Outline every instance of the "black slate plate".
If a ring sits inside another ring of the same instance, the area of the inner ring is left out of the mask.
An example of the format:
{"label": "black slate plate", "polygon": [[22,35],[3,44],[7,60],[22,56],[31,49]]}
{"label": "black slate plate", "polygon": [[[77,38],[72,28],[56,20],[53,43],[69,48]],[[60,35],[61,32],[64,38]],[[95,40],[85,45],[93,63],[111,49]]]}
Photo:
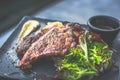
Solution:
{"label": "black slate plate", "polygon": [[[41,59],[37,62],[35,63],[33,68],[31,72],[29,73],[27,73],[23,71],[19,68],[18,69],[17,65],[19,61],[19,57],[18,59],[17,54],[15,50],[16,46],[16,40],[23,24],[28,20],[38,20],[41,24],[41,29],[44,25],[45,26],[46,23],[50,21],[55,21],[57,20],[52,20],[37,18],[33,17],[25,16],[20,22],[17,26],[15,30],[8,39],[2,47],[1,46],[0,53],[0,76],[3,77],[12,79],[27,80],[56,80],[58,79],[54,79],[55,71],[56,68],[54,66],[54,62],[52,60],[48,59]],[[97,77],[93,80],[120,80],[119,73],[119,69],[116,68],[114,66],[112,69],[102,74],[98,77]],[[117,43],[120,43],[119,38],[120,35],[118,34],[117,38],[114,40],[116,40],[114,44],[113,43],[114,47],[114,48],[112,47],[113,51],[114,49],[113,59],[115,60],[116,64],[118,67],[119,68],[120,64],[119,65],[120,61],[119,59],[120,57],[119,51],[120,47]],[[87,26],[86,25],[82,25],[82,26],[87,28]],[[61,21],[64,22],[66,21]]]}

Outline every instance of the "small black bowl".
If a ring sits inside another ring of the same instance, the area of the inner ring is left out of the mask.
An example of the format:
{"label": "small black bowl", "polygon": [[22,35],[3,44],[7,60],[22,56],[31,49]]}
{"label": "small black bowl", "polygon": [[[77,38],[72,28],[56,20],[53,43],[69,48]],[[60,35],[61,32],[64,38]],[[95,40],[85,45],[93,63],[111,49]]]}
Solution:
{"label": "small black bowl", "polygon": [[120,21],[117,19],[113,17],[104,15],[96,15],[98,16],[94,16],[90,18],[89,19],[87,23],[88,27],[89,25],[90,30],[91,30],[96,33],[100,35],[104,41],[110,45],[112,45],[112,43],[116,36],[120,30]]}

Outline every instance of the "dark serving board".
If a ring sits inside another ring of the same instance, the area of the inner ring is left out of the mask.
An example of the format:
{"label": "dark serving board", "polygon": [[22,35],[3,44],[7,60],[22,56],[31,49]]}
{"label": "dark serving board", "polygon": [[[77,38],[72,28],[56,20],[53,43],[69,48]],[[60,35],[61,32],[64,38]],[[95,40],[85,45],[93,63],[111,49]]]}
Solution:
{"label": "dark serving board", "polygon": [[[38,20],[40,22],[41,26],[40,28],[41,28],[46,25],[47,22],[52,21],[57,21],[55,20],[51,20],[38,18],[26,16],[20,21],[15,30],[8,39],[2,47],[1,46],[0,53],[0,76],[3,77],[8,78],[14,80],[12,79],[22,80],[57,80],[55,79],[54,79],[55,71],[56,68],[54,66],[54,62],[52,60],[48,59],[41,59],[37,62],[35,63],[31,72],[27,73],[22,70],[19,68],[17,66],[19,62],[19,59],[15,50],[16,46],[16,40],[21,29],[24,23],[28,20]],[[119,38],[120,34],[118,34],[118,36],[116,38],[112,47],[113,51],[114,51],[113,58],[115,61],[116,66],[118,66],[118,68],[113,67],[112,69],[102,74],[94,79],[95,80],[120,80],[120,76],[119,72],[120,73],[119,69],[120,65],[120,53],[119,55],[120,51],[120,45],[117,44],[120,44],[120,40]],[[84,25],[80,24],[82,25],[81,26],[86,27],[88,26]],[[62,22],[64,22],[63,20]]]}

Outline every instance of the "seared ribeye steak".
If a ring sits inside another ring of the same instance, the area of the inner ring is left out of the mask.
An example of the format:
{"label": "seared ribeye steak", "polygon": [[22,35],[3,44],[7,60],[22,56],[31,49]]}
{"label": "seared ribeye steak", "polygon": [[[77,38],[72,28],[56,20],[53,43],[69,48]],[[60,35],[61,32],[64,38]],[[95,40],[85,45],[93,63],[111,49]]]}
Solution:
{"label": "seared ribeye steak", "polygon": [[31,36],[28,36],[24,37],[22,41],[21,40],[16,49],[16,51],[19,55],[20,54],[24,54],[29,47],[30,47],[32,43],[36,41],[37,39],[43,35],[43,33],[41,31],[37,34],[35,34]]}
{"label": "seared ribeye steak", "polygon": [[21,40],[16,49],[16,51],[20,56],[20,54],[24,54],[26,51],[31,45],[33,43],[43,35],[50,29],[48,28],[49,29],[41,30],[37,31],[35,34],[28,36],[25,37]]}
{"label": "seared ribeye steak", "polygon": [[51,27],[55,26],[55,24],[50,24],[52,25],[47,25],[43,28],[45,29],[42,29],[36,32],[32,35],[27,36],[22,39],[18,45],[16,49],[16,51],[20,56],[20,54],[24,54],[26,51],[31,45],[33,43],[42,36],[48,31],[52,28]]}
{"label": "seared ribeye steak", "polygon": [[39,57],[44,56],[52,56],[65,55],[65,54],[68,50],[69,48],[74,47],[75,47],[78,42],[78,38],[81,33],[84,32],[83,28],[80,27],[80,25],[76,24],[67,23],[66,25],[59,27],[53,26],[35,41],[31,44],[31,42],[29,48],[27,49],[24,55],[19,64],[19,67],[23,69],[28,68],[32,67],[31,66],[31,64],[34,60],[35,62]]}

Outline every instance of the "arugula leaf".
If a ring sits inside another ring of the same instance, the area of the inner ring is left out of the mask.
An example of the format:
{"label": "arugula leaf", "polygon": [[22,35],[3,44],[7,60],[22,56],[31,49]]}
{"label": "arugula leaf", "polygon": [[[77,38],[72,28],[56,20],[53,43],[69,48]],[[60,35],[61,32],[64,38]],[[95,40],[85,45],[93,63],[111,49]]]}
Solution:
{"label": "arugula leaf", "polygon": [[87,33],[83,34],[79,37],[79,41],[80,45],[79,45],[83,51],[84,51],[86,60],[88,61],[88,52],[86,39],[86,34]]}

